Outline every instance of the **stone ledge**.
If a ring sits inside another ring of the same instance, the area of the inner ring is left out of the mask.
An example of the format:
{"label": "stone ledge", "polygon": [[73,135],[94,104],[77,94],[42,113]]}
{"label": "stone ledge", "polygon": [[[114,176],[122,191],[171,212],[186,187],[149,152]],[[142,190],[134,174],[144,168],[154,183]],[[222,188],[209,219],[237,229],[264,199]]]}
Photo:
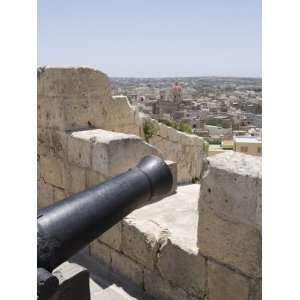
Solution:
{"label": "stone ledge", "polygon": [[138,163],[140,159],[147,155],[152,154],[162,157],[161,153],[153,146],[144,142],[141,138],[135,135],[127,134],[99,129],[95,129],[93,130],[88,130],[72,132],[69,134],[68,143],[68,158],[71,162],[76,164],[81,167],[86,167],[103,175],[107,178],[111,177],[126,171],[133,166]]}

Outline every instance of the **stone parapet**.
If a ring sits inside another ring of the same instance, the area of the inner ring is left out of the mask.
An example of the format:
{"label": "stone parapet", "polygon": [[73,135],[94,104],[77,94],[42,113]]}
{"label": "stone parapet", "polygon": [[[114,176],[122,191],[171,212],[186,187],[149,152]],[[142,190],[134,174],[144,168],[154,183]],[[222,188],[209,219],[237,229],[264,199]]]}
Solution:
{"label": "stone parapet", "polygon": [[198,207],[199,211],[198,230],[198,246],[200,254],[209,258],[208,278],[209,288],[213,299],[247,299],[248,295],[253,292],[250,287],[252,286],[251,280],[257,284],[261,279],[261,209],[262,205],[261,198],[261,158],[234,152],[227,152],[208,158],[201,180],[201,187]]}
{"label": "stone parapet", "polygon": [[52,67],[46,66],[38,68],[38,84],[37,88],[38,96],[38,110],[37,114],[39,127],[56,129],[62,131],[84,129],[99,128],[133,134],[140,135],[141,131],[137,122],[136,110],[130,106],[126,97],[112,97],[110,83],[108,77],[103,73],[95,69],[80,67]]}
{"label": "stone parapet", "polygon": [[[178,166],[178,183],[191,183],[195,179],[199,179],[202,169],[202,162],[206,155],[204,151],[204,141],[202,138],[195,135],[184,133],[166,125],[151,119],[151,121],[157,130],[149,140],[149,142],[160,150],[165,158],[176,162]],[[144,119],[150,120],[148,117]]]}

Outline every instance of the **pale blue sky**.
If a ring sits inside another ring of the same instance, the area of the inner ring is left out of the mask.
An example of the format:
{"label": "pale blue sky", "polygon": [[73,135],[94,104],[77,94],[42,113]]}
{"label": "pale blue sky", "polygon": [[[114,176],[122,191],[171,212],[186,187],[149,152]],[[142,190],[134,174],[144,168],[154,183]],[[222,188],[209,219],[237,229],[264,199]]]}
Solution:
{"label": "pale blue sky", "polygon": [[261,0],[255,0],[146,0],[85,0],[78,1],[60,0],[38,0],[38,65],[81,65],[94,67],[101,70],[111,76],[138,77],[191,76],[230,76],[261,77]]}

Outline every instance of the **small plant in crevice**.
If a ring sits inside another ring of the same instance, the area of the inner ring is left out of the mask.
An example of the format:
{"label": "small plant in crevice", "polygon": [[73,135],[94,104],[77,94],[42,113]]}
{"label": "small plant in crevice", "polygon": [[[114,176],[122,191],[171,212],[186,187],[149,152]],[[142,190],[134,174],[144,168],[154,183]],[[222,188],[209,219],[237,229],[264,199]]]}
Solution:
{"label": "small plant in crevice", "polygon": [[143,124],[143,130],[145,138],[146,141],[149,142],[150,138],[158,133],[158,128],[154,123],[149,120],[145,120]]}

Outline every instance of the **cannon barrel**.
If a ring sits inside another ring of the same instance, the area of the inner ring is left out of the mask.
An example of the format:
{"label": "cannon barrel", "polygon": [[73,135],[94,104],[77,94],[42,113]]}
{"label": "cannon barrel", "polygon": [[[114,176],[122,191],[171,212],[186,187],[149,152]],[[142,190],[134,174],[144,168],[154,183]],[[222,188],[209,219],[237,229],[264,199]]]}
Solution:
{"label": "cannon barrel", "polygon": [[162,196],[168,193],[172,186],[173,180],[172,175],[168,167],[162,159],[152,155],[144,157],[137,166],[105,182],[90,188],[84,191],[69,197],[48,207],[39,210],[37,218],[38,243],[37,248],[37,267],[47,270],[51,273],[55,268],[68,259],[118,222],[141,204],[145,203],[155,196]]}

